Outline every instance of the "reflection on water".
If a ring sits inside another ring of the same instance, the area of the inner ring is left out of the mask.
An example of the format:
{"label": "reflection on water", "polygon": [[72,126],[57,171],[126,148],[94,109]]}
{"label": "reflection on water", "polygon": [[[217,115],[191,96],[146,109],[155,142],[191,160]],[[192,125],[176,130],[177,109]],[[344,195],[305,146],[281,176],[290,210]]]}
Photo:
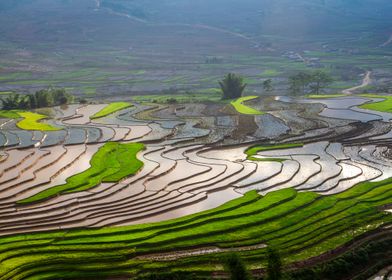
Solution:
{"label": "reflection on water", "polygon": [[233,188],[227,188],[227,189],[211,193],[208,194],[208,200],[204,195],[204,199],[198,202],[188,206],[184,206],[178,205],[179,209],[172,210],[165,213],[156,215],[136,221],[125,223],[128,224],[135,224],[155,222],[168,220],[181,217],[188,215],[197,213],[215,208],[227,202],[242,196],[239,193],[235,192]]}

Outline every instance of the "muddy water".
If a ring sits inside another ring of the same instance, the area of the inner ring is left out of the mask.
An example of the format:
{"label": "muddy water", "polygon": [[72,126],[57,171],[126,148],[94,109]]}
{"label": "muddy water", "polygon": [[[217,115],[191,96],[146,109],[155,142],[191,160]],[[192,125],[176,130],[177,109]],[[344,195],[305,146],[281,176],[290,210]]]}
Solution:
{"label": "muddy water", "polygon": [[107,106],[106,104],[99,104],[95,105],[89,105],[82,107],[77,110],[77,117],[67,120],[64,121],[65,124],[73,125],[77,125],[88,124],[90,121],[90,117],[97,113]]}
{"label": "muddy water", "polygon": [[80,145],[67,147],[70,151],[62,158],[61,163],[56,164],[47,169],[46,172],[47,175],[51,174],[55,174],[63,168],[65,168],[62,172],[52,179],[50,183],[33,189],[33,190],[28,192],[23,196],[27,197],[44,190],[54,186],[60,185],[66,183],[66,179],[74,175],[82,172],[86,170],[91,166],[90,161],[92,157],[102,145],[88,145],[85,153],[86,145]]}
{"label": "muddy water", "polygon": [[87,135],[87,143],[93,143],[98,142],[101,137],[101,130],[99,128],[91,127],[86,127]]}
{"label": "muddy water", "polygon": [[130,132],[124,139],[124,140],[128,141],[138,139],[147,136],[152,132],[152,128],[149,126],[131,126],[129,127],[131,131]]}
{"label": "muddy water", "polygon": [[210,158],[213,158],[222,159],[235,162],[238,161],[242,161],[246,160],[246,156],[245,151],[248,147],[235,147],[233,148],[226,148],[213,150],[203,153],[203,156]]}
{"label": "muddy water", "polygon": [[392,114],[379,114],[378,112],[357,108],[357,106],[364,104],[372,100],[373,99],[358,97],[346,97],[338,98],[316,99],[299,99],[297,100],[290,97],[281,96],[276,98],[276,100],[288,103],[292,102],[299,103],[319,103],[323,104],[326,108],[320,113],[320,116],[332,118],[350,120],[357,121],[366,122],[385,119],[389,120],[392,116]]}
{"label": "muddy water", "polygon": [[17,135],[9,131],[3,131],[3,133],[5,136],[7,140],[5,146],[14,146],[19,144],[19,139]]}
{"label": "muddy water", "polygon": [[[57,164],[58,166],[60,160],[62,165],[66,159],[67,151],[63,146],[57,146],[50,149],[50,151],[46,150],[44,151],[46,152],[45,156],[40,158],[32,165],[27,169],[22,172],[18,178],[7,183],[2,186],[2,198],[13,195],[13,196],[18,195],[25,192],[29,189],[44,183],[49,183],[52,176],[56,173],[55,169]],[[56,169],[60,171],[62,167],[60,167]]]}
{"label": "muddy water", "polygon": [[87,139],[87,132],[84,128],[74,127],[70,127],[68,131],[68,135],[64,144],[66,145],[77,144],[84,144]]}
{"label": "muddy water", "polygon": [[320,113],[320,117],[321,116],[332,118],[350,120],[364,122],[368,122],[376,120],[382,120],[382,117],[378,115],[375,113],[367,113],[359,112],[351,110],[331,109],[327,108],[322,112]]}
{"label": "muddy water", "polygon": [[49,131],[44,133],[47,135],[41,146],[42,147],[50,146],[55,145],[63,144],[67,136],[67,132],[63,130],[60,131]]}
{"label": "muddy water", "polygon": [[0,147],[4,146],[5,144],[6,146],[7,139],[5,135],[0,131]]}
{"label": "muddy water", "polygon": [[13,131],[13,133],[15,133],[19,139],[20,141],[19,147],[27,147],[32,146],[38,142],[31,139],[33,138],[33,134],[31,131],[27,131],[19,130],[17,131]]}
{"label": "muddy water", "polygon": [[181,217],[192,214],[199,213],[199,212],[215,208],[231,200],[241,197],[241,195],[235,192],[233,188],[227,188],[227,189],[220,191],[208,194],[208,199],[204,199],[200,201],[189,206],[184,206],[178,209],[172,210],[162,214],[158,214],[154,216],[127,223],[125,224],[134,224],[155,222],[168,220]]}
{"label": "muddy water", "polygon": [[32,168],[39,160],[46,157],[49,153],[48,151],[35,150],[33,154],[32,153],[30,157],[25,157],[23,161],[15,168],[10,169],[5,171],[3,175],[0,179],[0,184],[4,185],[5,184],[11,180],[11,179],[16,180],[28,169]]}
{"label": "muddy water", "polygon": [[269,114],[265,114],[265,115],[255,117],[255,121],[258,127],[258,128],[254,136],[260,138],[266,137],[267,138],[274,138],[286,133],[289,131],[289,127],[280,119],[275,117],[274,116]]}
{"label": "muddy water", "polygon": [[7,156],[6,159],[1,161],[0,164],[0,174],[4,174],[5,171],[12,168],[16,168],[16,167],[24,162],[28,157],[33,155],[35,151],[33,150],[11,150],[6,152]]}
{"label": "muddy water", "polygon": [[154,191],[164,190],[171,191],[173,190],[171,184],[176,181],[180,180],[184,180],[192,177],[197,176],[210,170],[210,168],[205,166],[197,165],[190,163],[185,160],[177,160],[176,168],[172,171],[165,175],[163,175],[145,184],[147,190]]}

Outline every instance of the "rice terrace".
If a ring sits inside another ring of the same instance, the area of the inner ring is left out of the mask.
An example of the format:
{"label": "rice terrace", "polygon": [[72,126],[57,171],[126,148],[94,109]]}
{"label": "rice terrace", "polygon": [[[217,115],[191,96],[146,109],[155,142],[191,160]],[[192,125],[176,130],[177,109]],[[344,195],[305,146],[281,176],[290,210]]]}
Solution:
{"label": "rice terrace", "polygon": [[[221,0],[202,1],[198,4],[169,0],[156,4],[150,1],[89,1],[5,0],[0,9],[4,19],[20,21],[13,32],[0,26],[0,95],[2,107],[0,111],[0,280],[19,279],[245,279],[392,279],[392,47],[390,33],[392,5],[387,0],[376,0],[379,10],[373,11],[371,1],[300,1],[294,4],[284,1],[232,1],[224,8]],[[284,25],[304,28],[302,35],[287,35],[268,14],[287,20]],[[304,11],[316,29],[326,31],[324,36],[305,28],[293,11]],[[347,14],[343,25],[326,23]],[[249,27],[263,17],[261,32]],[[231,12],[234,20],[222,19]],[[365,26],[368,31],[355,36]],[[238,10],[246,20],[232,12]],[[209,12],[219,15],[215,20]]]}

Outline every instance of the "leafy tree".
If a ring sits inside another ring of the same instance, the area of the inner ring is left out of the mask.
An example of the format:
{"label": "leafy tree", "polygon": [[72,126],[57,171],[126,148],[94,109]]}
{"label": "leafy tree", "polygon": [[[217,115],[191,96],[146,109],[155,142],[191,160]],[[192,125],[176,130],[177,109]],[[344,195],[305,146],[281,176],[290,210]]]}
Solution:
{"label": "leafy tree", "polygon": [[28,95],[12,94],[4,98],[0,99],[3,105],[3,109],[7,110],[16,109],[33,109],[38,108],[55,106],[67,104],[73,102],[74,98],[73,96],[69,94],[63,89],[48,88],[38,91],[34,94]]}
{"label": "leafy tree", "polygon": [[225,262],[225,266],[226,270],[230,273],[230,279],[233,280],[248,280],[252,279],[244,264],[240,258],[237,254],[231,254],[226,258]]}
{"label": "leafy tree", "polygon": [[278,280],[282,279],[282,263],[280,255],[278,251],[272,248],[268,248],[267,253],[268,264],[267,271],[267,280]]}
{"label": "leafy tree", "polygon": [[14,93],[9,95],[4,98],[1,98],[2,104],[2,108],[5,110],[21,109],[25,109],[27,105],[26,103],[25,97],[19,94],[14,94]]}
{"label": "leafy tree", "polygon": [[320,70],[311,73],[301,72],[298,73],[289,77],[290,92],[294,94],[304,94],[310,91],[314,93],[319,94],[321,91],[323,89],[333,81],[329,74]]}
{"label": "leafy tree", "polygon": [[331,83],[333,82],[333,80],[331,76],[325,72],[320,70],[313,72],[311,78],[311,83],[310,87],[313,93],[319,94],[321,90]]}
{"label": "leafy tree", "polygon": [[273,89],[272,79],[268,79],[266,80],[262,83],[264,92],[269,93],[270,93],[274,90]]}
{"label": "leafy tree", "polygon": [[233,99],[241,97],[247,85],[244,82],[243,78],[233,73],[228,73],[223,80],[219,82],[223,95],[222,99]]}
{"label": "leafy tree", "polygon": [[304,94],[308,85],[309,85],[312,79],[311,74],[309,74],[305,72],[300,72],[296,74],[290,77],[289,76],[290,91],[291,93],[296,94]]}
{"label": "leafy tree", "polygon": [[51,95],[49,90],[41,90],[37,92],[36,91],[35,96],[37,108],[39,108],[53,106],[54,102],[53,95]]}

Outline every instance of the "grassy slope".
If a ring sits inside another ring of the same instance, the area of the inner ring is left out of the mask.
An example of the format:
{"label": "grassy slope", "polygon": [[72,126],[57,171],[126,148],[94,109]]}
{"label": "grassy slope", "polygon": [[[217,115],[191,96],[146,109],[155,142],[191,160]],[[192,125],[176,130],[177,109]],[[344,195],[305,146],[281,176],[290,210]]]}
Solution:
{"label": "grassy slope", "polygon": [[[132,258],[140,254],[172,251],[212,245],[229,248],[263,243],[280,249],[285,263],[309,258],[338,247],[358,236],[392,222],[392,215],[382,211],[380,207],[392,203],[392,178],[378,183],[362,183],[340,194],[328,196],[321,196],[312,192],[298,192],[292,189],[286,189],[270,193],[263,198],[254,191],[250,192],[243,197],[232,201],[218,208],[178,219],[158,223],[96,229],[84,229],[12,236],[0,238],[0,279],[43,279],[47,276],[57,279],[66,276],[81,277],[89,275],[115,275],[145,271],[160,271],[164,269],[190,271],[206,273],[222,268],[221,264],[222,254],[215,254],[187,258],[174,261],[152,261]],[[250,251],[243,251],[239,254],[252,267],[258,267],[265,262],[265,249]]]}
{"label": "grassy slope", "polygon": [[131,103],[125,102],[116,102],[108,105],[107,106],[97,113],[90,117],[90,119],[94,119],[101,118],[116,112],[133,106]]}
{"label": "grassy slope", "polygon": [[17,203],[24,204],[38,202],[62,193],[70,193],[84,191],[94,187],[103,182],[117,182],[126,177],[133,175],[142,168],[143,164],[140,160],[137,159],[137,153],[144,149],[144,145],[137,143],[123,144],[119,143],[109,142],[99,149],[99,150],[92,158],[90,162],[91,166],[90,168],[83,172],[75,175],[67,179],[67,183],[62,185],[56,186],[43,191],[35,195],[20,201]]}
{"label": "grassy slope", "polygon": [[51,131],[56,131],[61,130],[61,128],[55,127],[49,124],[40,123],[39,121],[40,121],[47,118],[48,117],[44,115],[31,112],[18,112],[18,114],[24,119],[17,123],[17,125],[20,129],[27,130]]}
{"label": "grassy slope", "polygon": [[23,118],[22,120],[17,123],[17,125],[20,129],[27,130],[53,131],[57,131],[62,129],[53,126],[49,124],[40,123],[39,120],[40,121],[47,118],[47,116],[45,115],[36,113],[17,110],[4,110],[0,111],[0,118],[4,118],[15,119]]}
{"label": "grassy slope", "polygon": [[247,101],[248,101],[259,98],[257,97],[259,96],[246,96],[248,97],[243,97],[239,98],[236,100],[231,102],[232,106],[236,109],[236,111],[242,114],[251,115],[263,115],[264,113],[260,111],[245,105],[243,103]]}
{"label": "grassy slope", "polygon": [[292,148],[303,147],[303,143],[292,143],[290,144],[284,144],[269,146],[262,146],[258,145],[250,147],[250,148],[245,151],[248,160],[257,161],[274,161],[281,162],[285,161],[285,159],[275,158],[266,158],[266,159],[254,157],[259,152],[267,151],[271,150],[286,149]]}
{"label": "grassy slope", "polygon": [[14,110],[0,110],[0,118],[15,119],[17,119],[21,117],[18,113],[20,111]]}
{"label": "grassy slope", "polygon": [[384,112],[392,113],[392,96],[379,95],[371,94],[363,94],[359,96],[373,98],[378,98],[382,99],[382,100],[378,102],[374,102],[361,105],[360,108],[365,109],[377,111]]}

